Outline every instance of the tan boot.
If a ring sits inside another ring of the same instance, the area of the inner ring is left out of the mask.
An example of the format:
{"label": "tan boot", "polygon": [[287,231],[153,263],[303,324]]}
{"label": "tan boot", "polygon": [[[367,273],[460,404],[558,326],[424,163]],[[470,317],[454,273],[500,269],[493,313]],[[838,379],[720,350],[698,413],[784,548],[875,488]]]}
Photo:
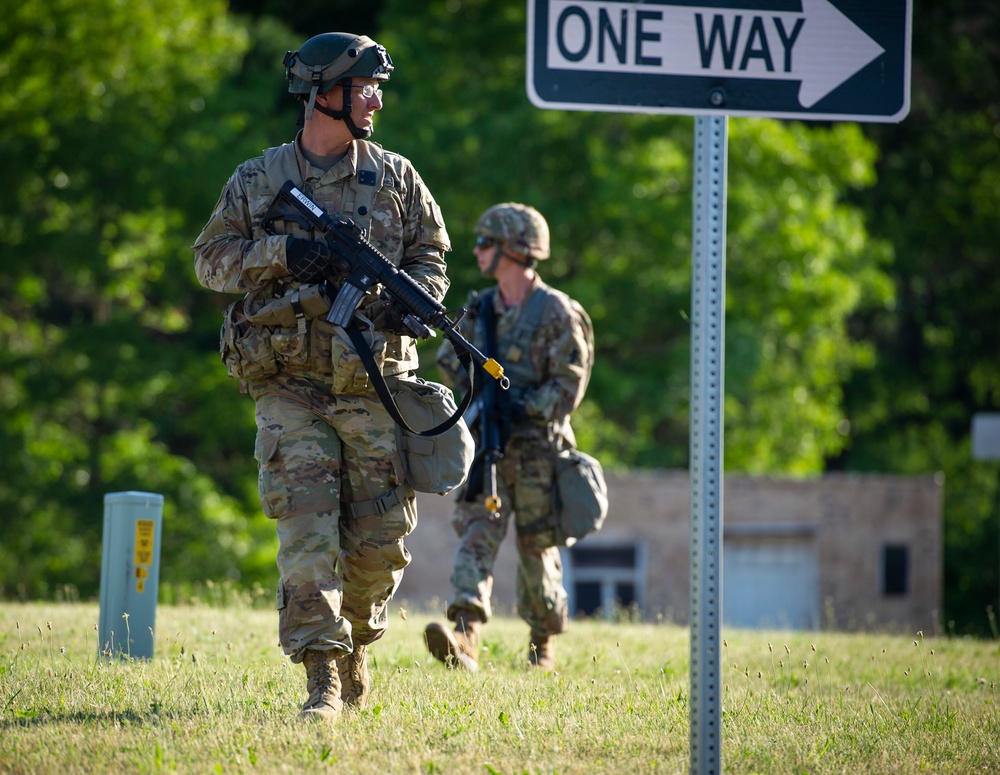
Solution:
{"label": "tan boot", "polygon": [[303,663],[307,674],[307,687],[309,695],[300,712],[300,719],[330,721],[336,720],[342,708],[341,689],[337,660],[338,652],[331,650],[307,650],[304,655]]}
{"label": "tan boot", "polygon": [[554,636],[543,634],[533,632],[530,637],[529,646],[528,662],[530,667],[536,667],[542,670],[549,671],[555,669],[555,640]]}
{"label": "tan boot", "polygon": [[367,706],[370,693],[370,677],[367,662],[367,650],[365,645],[355,645],[353,654],[341,656],[338,660],[339,676],[341,684],[341,698],[346,705],[363,709]]}
{"label": "tan boot", "polygon": [[474,671],[478,670],[479,642],[479,632],[482,622],[477,614],[471,612],[458,614],[454,633],[439,623],[431,623],[425,629],[425,640],[431,654],[448,666]]}

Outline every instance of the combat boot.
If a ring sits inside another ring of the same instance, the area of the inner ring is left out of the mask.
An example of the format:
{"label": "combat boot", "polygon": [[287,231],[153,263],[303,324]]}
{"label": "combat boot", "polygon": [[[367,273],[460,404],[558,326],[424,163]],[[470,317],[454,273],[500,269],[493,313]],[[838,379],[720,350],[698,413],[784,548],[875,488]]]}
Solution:
{"label": "combat boot", "polygon": [[530,667],[536,667],[542,670],[549,671],[555,669],[555,640],[554,636],[532,632],[530,637],[529,646],[528,662]]}
{"label": "combat boot", "polygon": [[341,685],[341,697],[344,704],[362,709],[367,707],[370,693],[370,677],[367,662],[367,650],[365,645],[355,645],[353,653],[342,656],[338,659],[339,674]]}
{"label": "combat boot", "polygon": [[478,670],[479,642],[479,631],[483,622],[477,614],[473,612],[464,612],[457,615],[454,633],[439,623],[431,623],[425,629],[425,640],[431,654],[448,666],[474,671]]}
{"label": "combat boot", "polygon": [[343,706],[337,660],[337,652],[333,650],[310,650],[305,651],[303,662],[307,675],[307,687],[309,695],[300,712],[300,719],[331,721],[336,720]]}

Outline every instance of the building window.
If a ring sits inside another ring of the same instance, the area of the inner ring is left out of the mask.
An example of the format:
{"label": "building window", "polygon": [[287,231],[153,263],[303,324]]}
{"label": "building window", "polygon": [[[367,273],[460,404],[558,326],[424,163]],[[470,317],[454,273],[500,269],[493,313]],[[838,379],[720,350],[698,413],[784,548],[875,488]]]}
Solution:
{"label": "building window", "polygon": [[595,616],[609,618],[622,609],[643,609],[644,590],[642,581],[645,577],[645,547],[637,542],[621,542],[609,543],[593,541],[579,543],[562,551],[565,583],[569,597],[570,615],[574,617]]}
{"label": "building window", "polygon": [[909,551],[908,546],[899,544],[885,544],[882,550],[882,594],[888,596],[902,596],[909,593]]}

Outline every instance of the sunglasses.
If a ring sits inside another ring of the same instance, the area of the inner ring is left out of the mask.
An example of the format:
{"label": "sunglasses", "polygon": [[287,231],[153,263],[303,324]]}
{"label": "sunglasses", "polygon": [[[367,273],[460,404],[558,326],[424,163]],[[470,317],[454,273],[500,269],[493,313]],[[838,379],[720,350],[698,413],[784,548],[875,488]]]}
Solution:
{"label": "sunglasses", "polygon": [[374,85],[368,84],[363,86],[355,85],[350,86],[351,89],[356,89],[360,90],[362,97],[367,100],[371,99],[373,96],[377,96],[381,101],[383,93],[381,88]]}
{"label": "sunglasses", "polygon": [[482,236],[477,236],[475,243],[475,248],[488,248],[493,246],[497,244],[498,240],[494,237]]}

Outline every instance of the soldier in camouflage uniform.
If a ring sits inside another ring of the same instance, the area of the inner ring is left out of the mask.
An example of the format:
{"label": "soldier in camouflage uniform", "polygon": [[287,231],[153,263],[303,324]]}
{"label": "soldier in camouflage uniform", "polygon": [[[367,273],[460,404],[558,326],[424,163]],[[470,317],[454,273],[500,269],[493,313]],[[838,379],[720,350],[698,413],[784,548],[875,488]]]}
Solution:
{"label": "soldier in camouflage uniform", "polygon": [[[194,246],[196,274],[203,285],[215,291],[245,294],[227,310],[222,336],[222,360],[255,401],[260,498],[265,515],[277,521],[279,581],[277,599],[280,644],[292,661],[306,665],[308,695],[301,717],[334,719],[344,704],[365,706],[370,686],[366,648],[385,633],[387,606],[411,557],[403,541],[417,523],[414,494],[406,483],[392,422],[343,328],[326,322],[326,313],[347,269],[322,240],[296,222],[265,223],[264,215],[281,185],[290,179],[327,212],[354,220],[380,252],[440,300],[448,288],[444,255],[451,247],[439,208],[409,160],[370,142],[374,113],[382,107],[381,86],[394,68],[385,49],[366,36],[325,32],[284,56],[289,88],[303,103],[302,128],[294,140],[240,164],[225,186],[214,212]],[[356,316],[387,380],[409,377],[417,365],[415,344],[402,325],[403,309],[370,289]]]}
{"label": "soldier in camouflage uniform", "polygon": [[[456,624],[453,630],[439,623],[428,624],[424,635],[433,656],[451,666],[478,669],[480,627],[490,619],[494,561],[513,515],[519,559],[516,581],[518,612],[530,627],[528,664],[551,671],[555,663],[554,636],[565,631],[568,615],[560,556],[553,528],[553,491],[556,451],[576,444],[569,417],[583,399],[592,367],[593,345],[589,316],[575,300],[543,283],[535,269],[537,261],[549,258],[549,231],[546,221],[536,209],[512,202],[490,207],[479,219],[474,253],[483,275],[497,280],[496,287],[470,297],[465,307],[471,312],[462,322],[463,333],[480,349],[486,348],[483,318],[489,314],[495,322],[496,352],[485,352],[499,361],[512,384],[500,402],[504,418],[501,440],[505,449],[496,467],[498,504],[490,491],[482,453],[483,426],[474,421],[469,424],[478,429],[477,462],[467,484],[459,493],[452,521],[460,540],[453,567],[452,587],[446,616]],[[456,387],[467,388],[452,345],[445,341],[437,355],[443,380]]]}

